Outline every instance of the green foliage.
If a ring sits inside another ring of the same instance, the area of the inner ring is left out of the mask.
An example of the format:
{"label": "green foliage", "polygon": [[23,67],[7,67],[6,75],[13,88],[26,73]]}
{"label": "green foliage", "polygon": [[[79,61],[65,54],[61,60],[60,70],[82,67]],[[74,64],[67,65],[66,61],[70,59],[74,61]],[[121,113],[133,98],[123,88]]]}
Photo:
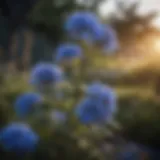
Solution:
{"label": "green foliage", "polygon": [[[77,120],[76,117],[70,116],[70,112],[73,108],[76,102],[71,98],[75,92],[75,90],[67,87],[66,89],[68,97],[62,101],[57,101],[53,100],[53,97],[46,99],[43,104],[43,110],[40,116],[35,114],[31,115],[28,119],[19,119],[14,113],[14,102],[17,96],[29,90],[32,90],[26,82],[26,75],[24,78],[21,74],[20,76],[6,77],[1,84],[0,98],[0,127],[4,126],[8,123],[15,121],[21,121],[29,123],[32,127],[40,136],[40,141],[36,152],[30,155],[27,155],[28,159],[46,159],[50,160],[55,159],[64,159],[69,160],[73,159],[79,160],[83,159],[90,160],[103,160],[104,158],[98,147],[96,143],[95,135],[90,136],[91,134],[89,131],[90,129],[81,125]],[[50,118],[47,113],[51,111],[52,109],[57,108],[61,110],[67,112],[69,115],[68,123],[60,127],[55,124]],[[6,155],[5,153],[0,151],[0,153],[2,160],[8,158],[13,158],[15,155],[11,153]],[[80,90],[77,95],[79,97],[81,92]],[[17,156],[16,159],[20,159]]]}
{"label": "green foliage", "polygon": [[141,96],[137,94],[133,94],[135,95],[126,95],[121,97],[119,103],[121,104],[120,106],[120,110],[117,117],[119,122],[122,126],[122,135],[128,139],[136,141],[139,143],[147,145],[151,147],[155,147],[160,145],[160,140],[158,136],[156,136],[160,134],[160,129],[159,125],[160,121],[160,115],[159,117],[160,111],[160,105],[159,101],[155,100],[155,97],[149,96],[151,97],[144,97],[144,95]]}
{"label": "green foliage", "polygon": [[37,159],[46,159],[50,160],[55,159],[66,159],[68,160],[73,159],[82,160],[80,159],[88,160],[88,159],[92,160],[96,160],[101,159],[99,153],[96,154],[98,155],[94,155],[95,151],[96,152],[98,151],[95,149],[93,144],[87,144],[87,140],[84,145],[85,146],[80,145],[80,143],[84,143],[85,142],[80,142],[79,138],[72,137],[72,133],[66,133],[65,131],[63,132],[57,132],[53,134],[52,139],[51,138],[47,139],[45,139],[45,144],[42,143],[35,156],[36,156]]}
{"label": "green foliage", "polygon": [[71,12],[77,10],[82,10],[86,9],[94,11],[97,10],[98,7],[101,2],[103,2],[103,0],[95,0],[90,1],[90,0],[86,3],[86,0],[82,3],[79,3],[75,0],[40,0],[38,4],[35,7],[30,14],[29,19],[29,21],[32,27],[37,31],[39,31],[43,33],[54,42],[54,46],[55,45],[60,42],[64,37],[63,30],[62,26],[63,27],[64,18]]}
{"label": "green foliage", "polygon": [[[66,159],[92,159],[94,160],[103,159],[103,157],[99,150],[96,142],[98,139],[88,131],[87,127],[81,125],[75,118],[76,117],[71,116],[70,120],[70,126],[65,126],[60,129],[56,128],[46,119],[41,119],[43,120],[38,122],[32,119],[29,122],[38,133],[40,133],[42,140],[37,151],[34,155],[34,159],[57,159],[61,158]],[[132,88],[129,92],[129,88],[122,87],[117,90],[119,101],[119,109],[116,120],[120,125],[120,132],[124,138],[136,141],[149,146],[154,147],[160,144],[160,139],[156,136],[160,134],[160,129],[159,125],[160,121],[160,116],[159,118],[160,111],[159,102],[155,101],[155,97],[151,94],[144,94],[147,93],[143,88],[140,95],[140,90],[136,93]],[[18,77],[11,77],[7,79],[1,84],[0,98],[0,126],[3,126],[10,121],[17,120],[13,114],[13,103],[17,95],[26,91],[28,87],[27,83],[23,80],[25,79],[20,76]],[[67,86],[66,92],[67,90],[66,95],[68,95],[64,101],[47,101],[43,104],[46,111],[51,107],[58,106],[62,110],[69,112],[74,106],[77,101],[82,95],[82,89],[78,89],[79,93],[77,95],[78,99],[77,98],[76,102],[72,98],[75,92],[72,86]],[[109,134],[110,130],[113,135],[117,131],[116,127],[111,126],[111,128],[107,128]],[[97,153],[96,156],[92,154]],[[103,139],[102,133],[101,138]]]}

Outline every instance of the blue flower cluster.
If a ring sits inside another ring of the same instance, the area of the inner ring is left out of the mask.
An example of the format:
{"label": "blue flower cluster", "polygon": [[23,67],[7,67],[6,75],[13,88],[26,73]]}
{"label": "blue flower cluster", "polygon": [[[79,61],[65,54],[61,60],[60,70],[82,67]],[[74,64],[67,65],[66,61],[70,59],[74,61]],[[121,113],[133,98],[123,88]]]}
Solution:
{"label": "blue flower cluster", "polygon": [[112,53],[118,50],[119,46],[118,45],[117,36],[114,30],[108,25],[101,24],[101,23],[97,17],[92,13],[84,12],[75,12],[77,13],[73,13],[67,20],[65,24],[65,28],[71,38],[74,39],[83,40],[87,42],[88,43],[99,46],[106,52],[108,53]]}
{"label": "blue flower cluster", "polygon": [[0,143],[4,149],[11,152],[15,152],[19,154],[30,152],[33,152],[35,149],[37,145],[39,140],[39,136],[34,132],[33,132],[31,128],[25,124],[21,123],[12,123],[10,124],[1,130],[0,135]]}
{"label": "blue flower cluster", "polygon": [[18,116],[23,118],[27,116],[29,115],[27,114],[31,114],[37,110],[39,109],[36,107],[40,107],[37,105],[40,105],[42,103],[43,99],[41,95],[40,94],[29,92],[31,93],[25,93],[21,95],[16,99],[15,104],[15,111],[17,115]]}
{"label": "blue flower cluster", "polygon": [[63,78],[63,73],[61,69],[59,67],[49,63],[40,63],[38,64],[32,69],[30,78],[30,82],[34,85],[51,85],[56,83],[62,80]]}
{"label": "blue flower cluster", "polygon": [[85,37],[88,36],[92,36],[93,31],[94,33],[95,27],[99,22],[99,19],[92,13],[88,12],[84,12],[84,11],[82,12],[75,12],[75,13],[70,15],[66,21],[65,25],[65,29],[70,37],[76,40],[85,40]]}
{"label": "blue flower cluster", "polygon": [[57,48],[56,53],[56,62],[59,63],[66,61],[70,61],[69,62],[74,59],[79,58],[83,57],[82,56],[82,51],[81,47],[75,44],[65,44],[61,45]]}
{"label": "blue flower cluster", "polygon": [[87,95],[78,105],[75,112],[78,117],[82,123],[87,124],[94,124],[99,123],[104,124],[112,120],[112,118],[116,110],[116,98],[115,94],[111,88],[107,87],[104,85],[99,83],[95,83],[88,87],[87,92],[86,90]]}
{"label": "blue flower cluster", "polygon": [[[59,46],[56,50],[56,59],[57,65],[50,63],[39,63],[31,69],[30,78],[30,83],[38,93],[32,92],[23,93],[22,95],[18,96],[15,101],[14,108],[17,118],[25,118],[25,119],[26,123],[30,123],[26,119],[27,119],[41,108],[43,101],[43,99],[47,97],[39,93],[38,87],[49,87],[51,90],[56,88],[58,83],[67,79],[64,76],[64,71],[59,64],[65,61],[71,62],[75,59],[81,59],[82,56],[85,56],[80,46],[75,44],[67,43]],[[79,119],[81,123],[85,125],[92,124],[105,124],[111,121],[116,111],[117,105],[115,92],[108,86],[101,83],[94,83],[89,85],[85,93],[85,98],[81,100],[75,109],[74,116]],[[86,40],[95,45],[99,45],[103,48],[108,52],[114,52],[117,48],[117,39],[114,31],[109,27],[102,25],[97,17],[93,13],[87,12],[77,12],[70,15],[67,19],[64,25],[66,31],[71,38],[79,40]],[[5,127],[0,130],[0,143],[4,150],[13,152],[20,153],[30,152],[35,150],[39,140],[39,136],[27,125],[23,123],[12,123]],[[67,114],[58,110],[52,109],[48,116],[52,122],[54,121],[53,125],[56,124],[66,124],[67,118]],[[51,100],[58,100],[53,96]],[[56,93],[59,93],[57,89]]]}

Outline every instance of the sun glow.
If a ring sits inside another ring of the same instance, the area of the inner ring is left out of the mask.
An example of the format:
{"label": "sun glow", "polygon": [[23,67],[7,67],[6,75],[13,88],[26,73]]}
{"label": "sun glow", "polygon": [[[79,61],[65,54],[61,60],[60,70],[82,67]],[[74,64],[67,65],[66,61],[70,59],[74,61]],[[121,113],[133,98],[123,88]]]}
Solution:
{"label": "sun glow", "polygon": [[153,43],[153,47],[154,51],[160,53],[160,37],[158,37],[154,39]]}

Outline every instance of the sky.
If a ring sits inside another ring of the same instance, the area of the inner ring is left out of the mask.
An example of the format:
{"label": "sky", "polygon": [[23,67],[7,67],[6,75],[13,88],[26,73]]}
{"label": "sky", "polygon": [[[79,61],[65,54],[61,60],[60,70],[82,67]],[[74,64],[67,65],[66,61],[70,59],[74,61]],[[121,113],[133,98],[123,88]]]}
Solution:
{"label": "sky", "polygon": [[[139,0],[140,4],[140,6],[138,10],[139,13],[141,14],[145,14],[150,12],[155,11],[159,12],[159,14],[155,19],[153,22],[153,25],[158,28],[160,28],[160,0]],[[108,14],[116,11],[115,2],[116,1],[118,0],[109,0],[107,3],[105,2],[100,6],[99,11],[102,16],[104,16],[108,15]],[[125,1],[126,5],[128,3],[132,3],[136,1],[137,0],[122,0],[120,1]]]}

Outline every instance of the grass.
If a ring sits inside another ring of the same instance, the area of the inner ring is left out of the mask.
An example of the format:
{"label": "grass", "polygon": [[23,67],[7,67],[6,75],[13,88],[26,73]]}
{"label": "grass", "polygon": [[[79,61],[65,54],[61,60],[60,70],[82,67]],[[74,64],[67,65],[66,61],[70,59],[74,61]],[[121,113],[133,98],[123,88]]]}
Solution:
{"label": "grass", "polygon": [[128,87],[124,86],[118,86],[115,88],[119,96],[124,96],[128,95],[126,96],[133,95],[138,96],[144,98],[150,97],[154,97],[154,90],[148,87],[149,88],[145,87],[141,86],[142,87],[138,86],[126,86]]}
{"label": "grass", "polygon": [[[153,86],[139,85],[113,85],[113,87],[117,93],[120,97],[132,95],[139,96],[143,98],[148,97],[153,97],[155,96],[153,88]],[[14,75],[10,77],[6,78],[6,79],[4,83],[5,87],[5,91],[10,90],[8,91],[12,91],[11,92],[16,90],[17,91],[28,91],[32,90],[32,88],[29,84],[28,73],[22,74],[24,75],[19,74],[15,76]]]}

